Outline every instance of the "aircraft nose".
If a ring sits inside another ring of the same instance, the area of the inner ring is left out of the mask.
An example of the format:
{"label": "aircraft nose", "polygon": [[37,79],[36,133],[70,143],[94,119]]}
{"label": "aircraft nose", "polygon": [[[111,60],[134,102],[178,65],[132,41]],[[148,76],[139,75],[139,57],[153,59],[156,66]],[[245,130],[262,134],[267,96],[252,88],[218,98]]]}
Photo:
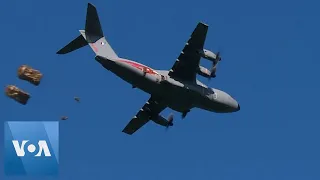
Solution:
{"label": "aircraft nose", "polygon": [[236,101],[238,100],[236,100],[230,96],[231,100],[231,105],[233,113],[234,112],[236,112],[240,110],[240,104]]}
{"label": "aircraft nose", "polygon": [[233,111],[236,112],[240,110],[240,105],[236,100],[232,98],[232,103]]}

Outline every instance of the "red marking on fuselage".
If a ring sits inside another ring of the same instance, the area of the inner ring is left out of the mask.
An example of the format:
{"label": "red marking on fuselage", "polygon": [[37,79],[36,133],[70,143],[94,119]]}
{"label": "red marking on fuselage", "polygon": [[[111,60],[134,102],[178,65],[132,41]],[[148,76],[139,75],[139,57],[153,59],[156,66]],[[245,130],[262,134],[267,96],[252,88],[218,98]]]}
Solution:
{"label": "red marking on fuselage", "polygon": [[156,71],[149,67],[139,63],[133,61],[120,59],[119,61],[126,63],[132,66],[145,72],[145,73],[152,74],[158,74]]}
{"label": "red marking on fuselage", "polygon": [[94,43],[90,43],[91,48],[92,47],[95,52],[98,52],[98,50]]}

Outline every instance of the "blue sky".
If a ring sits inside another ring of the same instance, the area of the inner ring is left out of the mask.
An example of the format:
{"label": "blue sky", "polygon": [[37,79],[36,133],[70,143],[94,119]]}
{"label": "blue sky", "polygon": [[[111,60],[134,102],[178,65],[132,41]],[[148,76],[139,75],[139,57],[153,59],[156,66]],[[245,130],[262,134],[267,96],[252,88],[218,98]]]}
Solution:
{"label": "blue sky", "polygon": [[[97,7],[104,33],[112,46],[119,56],[137,61],[157,69],[170,69],[199,20],[210,25],[205,48],[215,51],[221,50],[223,58],[218,68],[217,78],[210,80],[198,77],[208,85],[228,92],[241,103],[241,111],[231,114],[216,114],[196,109],[191,111],[183,121],[175,111],[175,125],[166,132],[164,128],[151,123],[147,124],[132,137],[120,132],[150,96],[139,90],[131,89],[130,85],[101,67],[94,59],[94,54],[88,46],[65,56],[55,55],[56,51],[78,35],[78,30],[84,28],[86,10],[88,1],[79,0],[61,1],[20,1],[4,1],[0,7],[1,61],[0,82],[3,88],[8,84],[14,84],[31,93],[32,97],[27,106],[20,105],[4,96],[0,96],[0,104],[2,108],[0,116],[2,130],[4,121],[56,121],[63,115],[69,116],[69,120],[60,123],[60,173],[59,180],[116,179],[163,180],[188,179],[221,179],[226,180],[241,179],[248,180],[265,179],[318,180],[320,176],[320,160],[318,103],[320,86],[318,82],[320,29],[318,1],[272,0],[261,2],[251,0],[243,1],[230,0],[226,1],[201,0],[197,1],[173,1],[165,0],[154,2],[143,0],[130,1],[120,0],[90,0]],[[44,76],[41,86],[35,87],[16,78],[17,68],[22,64],[28,64],[43,72]],[[55,178],[13,177],[5,177],[1,162],[0,179],[11,180],[50,180]],[[82,100],[80,104],[74,103],[73,96],[80,96]],[[172,111],[168,109],[162,113],[165,117]],[[207,65],[211,64],[202,59],[202,64]],[[3,149],[3,138],[0,138],[0,145]],[[4,158],[1,152],[0,161]]]}

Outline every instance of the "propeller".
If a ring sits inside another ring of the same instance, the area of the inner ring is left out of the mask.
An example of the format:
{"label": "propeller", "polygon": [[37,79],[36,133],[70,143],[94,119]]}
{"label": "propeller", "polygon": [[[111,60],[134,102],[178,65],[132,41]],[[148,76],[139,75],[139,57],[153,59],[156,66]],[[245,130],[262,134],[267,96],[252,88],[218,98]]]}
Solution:
{"label": "propeller", "polygon": [[212,80],[210,79],[216,77],[216,73],[217,67],[218,62],[222,60],[220,59],[222,59],[220,55],[220,51],[219,50],[216,54],[216,60],[213,62],[212,67],[210,71],[211,75],[211,76],[207,79]]}
{"label": "propeller", "polygon": [[220,55],[221,51],[218,51],[216,55],[216,60],[221,61],[222,59]]}
{"label": "propeller", "polygon": [[168,123],[166,127],[166,129],[167,131],[170,126],[173,126],[173,114],[171,113],[168,117],[167,119]]}

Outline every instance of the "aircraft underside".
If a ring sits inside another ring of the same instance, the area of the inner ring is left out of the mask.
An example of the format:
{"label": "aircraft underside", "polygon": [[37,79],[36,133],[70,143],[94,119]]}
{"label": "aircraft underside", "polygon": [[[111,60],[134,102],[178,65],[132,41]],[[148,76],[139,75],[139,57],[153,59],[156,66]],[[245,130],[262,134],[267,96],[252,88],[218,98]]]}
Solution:
{"label": "aircraft underside", "polygon": [[[92,49],[95,54],[95,59],[105,68],[112,72],[119,77],[129,83],[134,87],[138,88],[151,95],[147,101],[122,131],[128,134],[132,134],[145,124],[151,120],[160,125],[167,127],[173,125],[173,120],[172,116],[165,118],[160,115],[163,110],[168,107],[174,110],[182,113],[184,118],[191,109],[195,107],[214,112],[228,113],[235,112],[240,110],[240,106],[238,102],[225,92],[215,89],[209,88],[196,80],[196,74],[209,78],[216,78],[216,70],[218,62],[221,60],[219,53],[215,54],[208,50],[204,49],[204,45],[209,25],[199,22],[173,65],[168,71],[156,71],[151,68],[137,62],[122,58],[118,56],[106,39],[102,29],[96,8],[89,3],[87,9],[86,23],[84,30],[79,30],[80,35],[73,40],[58,51],[57,54],[66,54],[88,45]],[[205,68],[200,65],[200,58],[204,58],[213,62],[211,70]]]}
{"label": "aircraft underside", "polygon": [[[181,87],[178,87],[164,81],[161,81],[161,74],[143,74],[143,72],[137,69],[137,70],[130,67],[123,63],[119,62],[115,62],[111,61],[113,62],[109,62],[101,63],[104,67],[109,70],[122,79],[132,85],[132,87],[138,88],[154,97],[155,97],[159,100],[164,101],[168,106],[170,108],[178,112],[184,112],[189,110],[194,107],[195,103],[193,100],[198,96],[196,92],[188,91]],[[108,61],[110,60],[105,60]]]}

